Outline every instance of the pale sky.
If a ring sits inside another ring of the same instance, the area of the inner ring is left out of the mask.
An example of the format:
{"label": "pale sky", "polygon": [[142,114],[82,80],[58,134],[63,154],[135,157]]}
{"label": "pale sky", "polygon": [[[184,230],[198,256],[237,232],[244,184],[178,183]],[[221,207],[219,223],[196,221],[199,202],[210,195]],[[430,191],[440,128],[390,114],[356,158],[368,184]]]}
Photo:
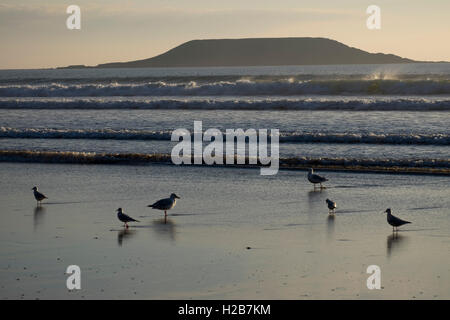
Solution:
{"label": "pale sky", "polygon": [[[108,62],[127,61],[148,58],[164,52],[186,41],[195,39],[267,37],[327,37],[366,51],[389,53],[417,60],[450,61],[450,0],[313,0],[101,0],[0,0],[0,69],[57,67],[76,64],[95,65]],[[67,30],[66,25],[66,7],[74,4],[81,7],[81,30]],[[366,26],[366,8],[373,4],[381,7],[381,30],[369,30]]]}

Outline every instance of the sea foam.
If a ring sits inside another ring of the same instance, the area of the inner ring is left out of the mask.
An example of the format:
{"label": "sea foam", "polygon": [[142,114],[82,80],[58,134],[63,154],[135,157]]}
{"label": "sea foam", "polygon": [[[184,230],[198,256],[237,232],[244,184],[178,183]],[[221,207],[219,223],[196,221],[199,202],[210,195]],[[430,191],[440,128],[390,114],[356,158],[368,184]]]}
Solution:
{"label": "sea foam", "polygon": [[[371,132],[367,133],[326,133],[304,132],[281,132],[279,138],[280,143],[330,143],[353,144],[364,144],[419,145],[450,145],[450,135],[446,134],[387,134]],[[172,130],[167,130],[154,131],[148,130],[116,129],[62,129],[40,128],[20,128],[0,127],[0,138],[37,139],[101,139],[124,140],[162,140],[169,141],[171,138]]]}
{"label": "sea foam", "polygon": [[386,80],[382,79],[332,80],[301,80],[291,79],[260,81],[249,79],[239,79],[232,81],[198,82],[196,81],[176,82],[156,81],[133,83],[112,82],[108,83],[67,83],[55,82],[43,84],[13,84],[0,86],[0,97],[71,97],[120,96],[285,96],[308,95],[435,95],[450,94],[450,80]]}

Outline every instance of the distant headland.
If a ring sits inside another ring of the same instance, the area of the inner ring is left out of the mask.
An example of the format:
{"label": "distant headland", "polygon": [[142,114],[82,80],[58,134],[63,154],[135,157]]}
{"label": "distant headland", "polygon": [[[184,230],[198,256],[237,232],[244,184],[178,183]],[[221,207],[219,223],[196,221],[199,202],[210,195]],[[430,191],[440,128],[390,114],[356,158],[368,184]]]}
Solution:
{"label": "distant headland", "polygon": [[337,41],[325,38],[293,37],[295,38],[262,38],[194,40],[186,42],[160,55],[147,59],[125,62],[115,62],[100,64],[94,67],[79,65],[68,66],[63,68],[134,68],[157,67],[212,67],[235,66],[270,66],[293,65],[320,65],[343,64],[378,64],[411,63],[420,62],[390,54],[378,53],[371,53],[351,47]]}

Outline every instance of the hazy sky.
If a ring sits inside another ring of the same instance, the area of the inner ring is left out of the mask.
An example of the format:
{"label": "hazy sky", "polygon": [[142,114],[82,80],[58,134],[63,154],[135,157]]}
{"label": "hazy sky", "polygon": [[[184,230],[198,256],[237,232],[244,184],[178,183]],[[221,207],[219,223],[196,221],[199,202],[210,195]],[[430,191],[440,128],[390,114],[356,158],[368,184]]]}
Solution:
{"label": "hazy sky", "polygon": [[[57,0],[0,0],[0,69],[13,68],[31,68],[64,66],[72,64],[96,65],[100,63],[141,59],[159,54],[186,41],[194,39],[260,37],[327,37],[370,52],[391,53],[417,60],[450,60],[450,0],[314,0],[220,0]],[[81,30],[67,30],[66,25],[66,8],[73,3],[81,7]],[[381,7],[381,30],[368,30],[366,26],[366,9],[371,3]]]}

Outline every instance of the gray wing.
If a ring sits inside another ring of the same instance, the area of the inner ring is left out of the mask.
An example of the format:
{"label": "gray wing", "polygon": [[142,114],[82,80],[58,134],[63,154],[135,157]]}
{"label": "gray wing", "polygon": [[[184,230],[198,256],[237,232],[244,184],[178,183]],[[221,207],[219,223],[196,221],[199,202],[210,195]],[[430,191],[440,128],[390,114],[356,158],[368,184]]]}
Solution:
{"label": "gray wing", "polygon": [[127,215],[122,213],[120,216],[121,220],[125,222],[125,221],[128,222],[139,222],[139,221],[134,219]]}
{"label": "gray wing", "polygon": [[326,178],[316,174],[312,174],[311,176],[311,180],[314,181],[318,182],[322,182],[329,181]]}
{"label": "gray wing", "polygon": [[43,194],[37,191],[36,191],[35,195],[37,199],[42,200],[42,199],[46,199],[47,197]]}
{"label": "gray wing", "polygon": [[167,199],[162,199],[154,203],[155,204],[148,206],[157,209],[161,209],[165,210],[166,209],[170,209],[172,205],[172,200],[169,198],[165,198]]}
{"label": "gray wing", "polygon": [[403,220],[392,215],[391,215],[388,222],[394,225],[395,226],[400,226],[404,224],[411,223],[411,222]]}

